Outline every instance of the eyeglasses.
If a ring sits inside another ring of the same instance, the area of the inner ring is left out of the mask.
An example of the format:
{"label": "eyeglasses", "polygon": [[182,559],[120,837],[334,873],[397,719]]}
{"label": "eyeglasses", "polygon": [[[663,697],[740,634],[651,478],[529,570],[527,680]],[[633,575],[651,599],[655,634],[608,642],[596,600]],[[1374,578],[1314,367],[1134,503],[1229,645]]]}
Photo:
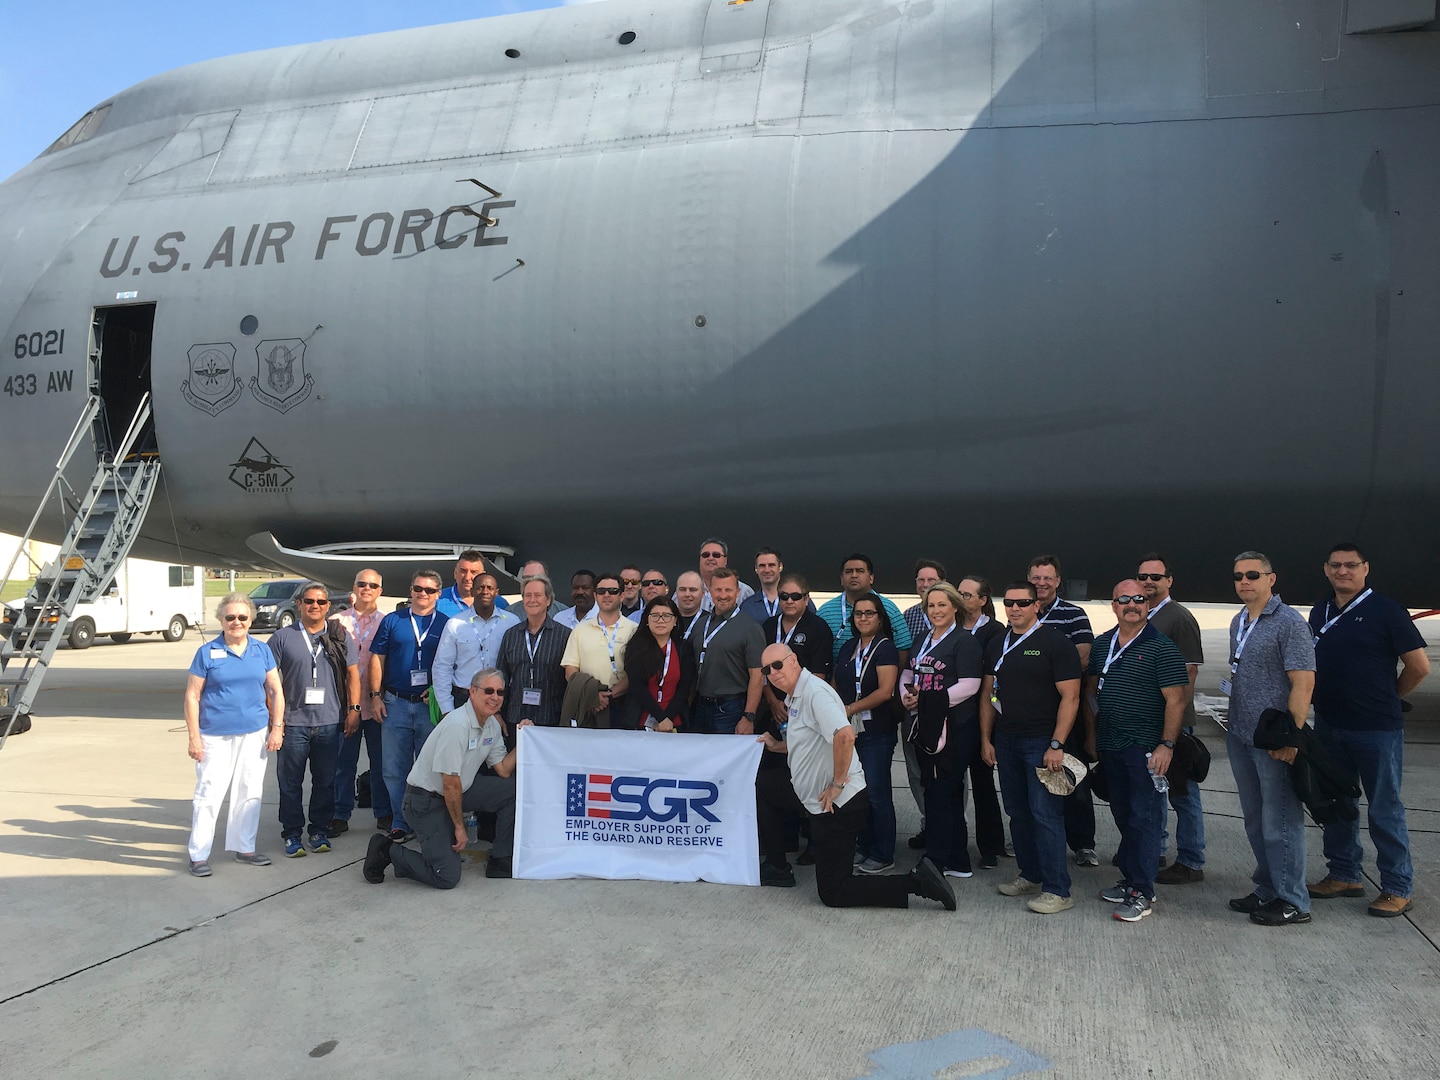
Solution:
{"label": "eyeglasses", "polygon": [[762,664],[762,670],[768,675],[779,673],[782,669],[790,656],[786,656],[781,659],[767,664]]}
{"label": "eyeglasses", "polygon": [[409,589],[412,594],[423,595],[435,595],[441,590],[434,587],[428,587],[413,585]]}
{"label": "eyeglasses", "polygon": [[314,598],[302,598],[301,603],[306,606],[326,606],[330,603],[329,599],[325,598],[316,599]]}
{"label": "eyeglasses", "polygon": [[634,578],[622,577],[621,580],[622,585],[630,586],[635,585],[639,585],[642,583],[640,578]]}
{"label": "eyeglasses", "polygon": [[1135,595],[1122,595],[1115,597],[1113,603],[1121,605],[1136,604],[1145,605],[1148,599],[1140,593]]}
{"label": "eyeglasses", "polygon": [[1237,571],[1233,572],[1233,579],[1237,582],[1244,580],[1256,581],[1263,576],[1262,572],[1253,570],[1243,572]]}
{"label": "eyeglasses", "polygon": [[649,578],[641,580],[640,585],[648,587],[665,586],[669,583],[663,578]]}
{"label": "eyeglasses", "polygon": [[724,551],[702,551],[700,554],[700,558],[705,559],[720,559],[726,557]]}
{"label": "eyeglasses", "polygon": [[657,610],[650,613],[647,618],[660,621],[670,621],[675,619],[675,614],[666,610]]}
{"label": "eyeglasses", "polygon": [[1137,580],[1141,582],[1150,581],[1158,582],[1170,576],[1164,573],[1137,573],[1135,576]]}
{"label": "eyeglasses", "polygon": [[222,617],[225,622],[233,622],[246,623],[251,619],[248,614],[228,614]]}
{"label": "eyeglasses", "polygon": [[1364,565],[1362,561],[1329,561],[1326,565],[1333,570],[1345,569],[1354,570]]}
{"label": "eyeglasses", "polygon": [[1033,605],[1036,601],[1032,598],[1014,599],[1005,597],[1002,601],[1003,606],[1007,608],[1017,607],[1022,608],[1027,608]]}
{"label": "eyeglasses", "polygon": [[778,600],[785,601],[795,602],[805,599],[806,594],[802,592],[789,592],[781,591],[777,593]]}
{"label": "eyeglasses", "polygon": [[364,588],[367,589],[377,589],[381,588],[381,582],[360,581],[356,581],[353,586],[358,589]]}
{"label": "eyeglasses", "polygon": [[957,594],[962,600],[970,600],[975,598],[976,594],[962,591]]}
{"label": "eyeglasses", "polygon": [[499,696],[505,693],[504,688],[484,687],[472,688],[485,696]]}
{"label": "eyeglasses", "polygon": [[864,618],[873,618],[878,617],[878,611],[872,610],[862,610],[857,608],[852,612],[855,619]]}
{"label": "eyeglasses", "polygon": [[593,591],[598,595],[618,595],[623,590],[619,587],[613,586],[597,586]]}

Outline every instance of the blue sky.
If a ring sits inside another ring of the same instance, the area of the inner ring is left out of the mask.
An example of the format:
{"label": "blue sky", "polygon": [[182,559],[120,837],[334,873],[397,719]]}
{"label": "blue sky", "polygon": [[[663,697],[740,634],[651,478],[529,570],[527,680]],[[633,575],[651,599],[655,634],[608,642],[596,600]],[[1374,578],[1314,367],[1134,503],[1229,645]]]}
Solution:
{"label": "blue sky", "polygon": [[246,51],[556,6],[563,0],[245,0],[239,3],[214,3],[209,0],[142,0],[128,5],[94,0],[0,0],[0,39],[6,44],[0,59],[0,180],[9,176],[41,152],[97,102],[154,74],[193,62]]}

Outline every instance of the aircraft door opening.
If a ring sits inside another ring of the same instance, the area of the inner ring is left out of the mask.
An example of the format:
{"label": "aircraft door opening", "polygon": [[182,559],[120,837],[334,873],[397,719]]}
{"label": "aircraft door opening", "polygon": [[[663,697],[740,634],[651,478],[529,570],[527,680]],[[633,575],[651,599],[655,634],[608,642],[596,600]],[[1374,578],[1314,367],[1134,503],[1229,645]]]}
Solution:
{"label": "aircraft door opening", "polygon": [[[102,449],[107,451],[115,447],[129,427],[143,398],[151,389],[151,355],[156,304],[142,304],[94,309],[91,385],[97,386],[104,406],[101,427],[106,444]],[[152,413],[135,445],[135,452],[153,454],[158,450]]]}

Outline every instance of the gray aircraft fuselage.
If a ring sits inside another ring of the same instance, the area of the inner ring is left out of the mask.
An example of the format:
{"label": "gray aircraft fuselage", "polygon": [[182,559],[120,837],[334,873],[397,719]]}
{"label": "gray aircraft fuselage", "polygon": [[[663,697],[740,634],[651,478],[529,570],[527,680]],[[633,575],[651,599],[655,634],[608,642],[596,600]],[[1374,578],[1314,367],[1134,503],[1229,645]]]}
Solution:
{"label": "gray aircraft fuselage", "polygon": [[268,531],[289,548],[363,540],[484,542],[547,558],[563,580],[575,564],[692,566],[702,537],[723,534],[739,567],[765,542],[826,588],[849,550],[867,550],[892,588],[922,553],[1007,581],[1045,550],[1102,594],[1150,548],[1169,554],[1188,598],[1230,598],[1230,556],[1249,547],[1269,552],[1293,601],[1324,591],[1319,569],[1332,541],[1353,538],[1368,552],[1379,584],[1409,604],[1440,604],[1436,411],[1440,369],[1440,31],[1355,34],[1366,0],[1186,0],[911,0],[675,0],[659,5],[613,2],[227,57],[159,75],[108,100],[73,144],[46,153],[0,186],[0,527],[18,532],[30,518],[86,395],[91,312],[111,308],[97,378],[119,425],[139,392],[151,390],[164,480],[136,551],[219,565],[253,562],[247,536]]}

